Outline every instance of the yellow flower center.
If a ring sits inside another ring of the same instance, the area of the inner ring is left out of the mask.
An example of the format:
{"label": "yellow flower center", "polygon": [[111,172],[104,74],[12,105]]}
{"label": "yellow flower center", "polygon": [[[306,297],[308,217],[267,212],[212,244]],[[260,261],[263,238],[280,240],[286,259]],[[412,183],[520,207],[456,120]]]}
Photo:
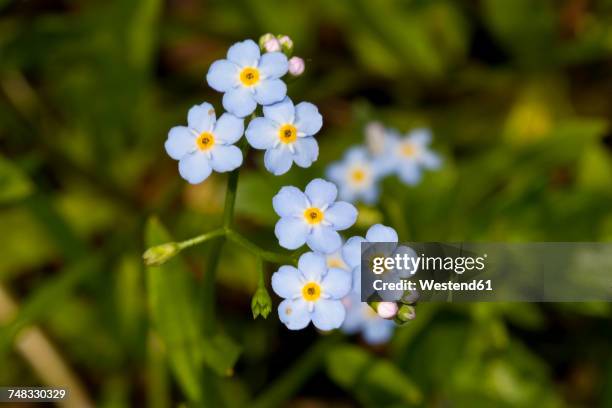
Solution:
{"label": "yellow flower center", "polygon": [[241,71],[240,75],[240,79],[241,83],[245,86],[254,86],[259,82],[260,76],[259,70],[257,68],[247,67]]}
{"label": "yellow flower center", "polygon": [[302,291],[302,295],[305,301],[315,301],[320,297],[321,293],[321,289],[319,284],[315,282],[308,282],[303,286]]}
{"label": "yellow flower center", "polygon": [[197,138],[197,145],[200,150],[205,151],[209,150],[213,147],[215,143],[215,139],[213,134],[209,132],[202,132]]}
{"label": "yellow flower center", "polygon": [[410,157],[414,156],[416,152],[416,150],[413,144],[409,143],[405,143],[401,148],[401,153],[403,156]]}
{"label": "yellow flower center", "polygon": [[279,138],[281,142],[287,144],[292,143],[296,140],[297,136],[297,130],[294,125],[288,124],[284,124],[286,125],[281,126],[279,130]]}
{"label": "yellow flower center", "polygon": [[324,216],[323,212],[317,208],[313,207],[309,208],[304,211],[304,217],[307,223],[314,225],[318,224],[323,220]]}

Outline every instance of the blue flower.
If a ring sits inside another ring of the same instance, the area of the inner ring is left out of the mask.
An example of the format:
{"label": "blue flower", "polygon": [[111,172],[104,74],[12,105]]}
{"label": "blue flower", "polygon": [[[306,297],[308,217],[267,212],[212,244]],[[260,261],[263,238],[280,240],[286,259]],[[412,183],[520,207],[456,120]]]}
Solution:
{"label": "blue flower", "polygon": [[258,104],[267,105],[281,101],[286,95],[287,87],[280,78],[288,72],[288,59],[282,52],[271,52],[260,55],[260,47],[253,40],[246,40],[232,45],[227,52],[227,59],[214,61],[207,74],[207,82],[213,89],[224,93],[223,100],[223,107],[228,111],[239,117],[244,117],[252,113]]}
{"label": "blue flower", "polygon": [[242,164],[243,159],[241,150],[234,145],[244,133],[244,120],[225,112],[217,121],[214,109],[211,104],[205,102],[200,105],[193,106],[188,113],[188,126],[177,126],[170,129],[165,145],[168,155],[179,162],[179,171],[181,176],[190,183],[195,184],[202,182],[211,174],[212,170],[219,172],[226,172],[234,170]]}
{"label": "blue flower", "polygon": [[[390,243],[390,245],[378,246],[375,249],[380,250],[375,253],[373,249],[363,254],[364,259],[370,259],[381,256],[386,257],[394,257],[399,254],[402,258],[406,253],[408,257],[416,257],[416,253],[411,248],[404,246],[398,246],[398,237],[397,233],[393,228],[379,224],[375,224],[367,230],[366,237],[356,236],[349,238],[342,248],[342,252],[343,258],[351,269],[353,277],[353,292],[362,294],[362,298],[367,298],[374,292],[372,282],[368,281],[362,286],[368,289],[366,293],[361,293],[362,284],[361,276],[362,243]],[[402,278],[406,278],[410,276],[411,271],[406,269],[394,269],[386,270],[376,278],[389,283],[399,283]],[[400,290],[395,291],[387,290],[378,293],[383,301],[394,301],[400,299],[404,292]],[[369,273],[368,278],[373,277]]]}
{"label": "blue flower", "polygon": [[307,252],[300,257],[297,268],[285,265],[272,275],[272,287],[275,293],[285,299],[279,304],[278,311],[280,320],[291,330],[299,330],[304,328],[312,321],[315,327],[321,330],[331,330],[340,327],[344,320],[346,312],[341,300],[350,290],[351,283],[349,274],[342,270],[334,268],[328,269],[323,255],[311,252]]}
{"label": "blue flower", "polygon": [[297,249],[305,243],[313,250],[324,253],[331,253],[337,250],[342,244],[341,237],[337,231],[347,229],[355,223],[357,216],[357,209],[349,203],[340,201],[336,202],[337,189],[334,184],[322,179],[314,179],[306,186],[305,193],[292,186],[284,186],[273,199],[273,206],[276,213],[281,217],[275,227],[275,234],[281,246],[288,249]]}
{"label": "blue flower", "polygon": [[397,164],[396,169],[398,175],[401,181],[409,185],[415,185],[420,181],[422,174],[422,169],[435,169],[441,166],[441,158],[429,149],[429,145],[431,142],[431,132],[427,129],[417,129],[410,132],[405,138],[395,138],[392,144],[393,156]]}
{"label": "blue flower", "polygon": [[394,172],[397,166],[397,159],[393,153],[395,145],[401,134],[396,130],[391,128],[385,128],[380,122],[371,122],[366,125],[365,132],[366,145],[372,159],[372,162],[380,177],[388,175]]}
{"label": "blue flower", "polygon": [[375,345],[387,342],[392,336],[395,326],[392,320],[384,319],[379,316],[366,302],[361,302],[359,295],[351,291],[342,301],[346,308],[346,317],[342,326],[341,330],[347,334],[354,334],[360,332],[363,338],[368,344]]}
{"label": "blue flower", "polygon": [[264,160],[267,170],[276,175],[285,174],[291,167],[293,162],[303,168],[308,167],[317,159],[319,151],[317,142],[313,136],[322,128],[322,117],[315,105],[307,102],[302,102],[294,106],[290,98],[286,97],[280,102],[263,107],[264,117],[255,118],[250,122],[245,134],[248,141],[255,149],[266,149]]}
{"label": "blue flower", "polygon": [[379,194],[378,181],[380,173],[377,167],[371,159],[366,149],[362,147],[353,147],[346,152],[341,162],[331,164],[328,168],[326,173],[329,179],[338,185],[340,199],[352,202],[360,200],[367,204],[373,204],[377,201]]}

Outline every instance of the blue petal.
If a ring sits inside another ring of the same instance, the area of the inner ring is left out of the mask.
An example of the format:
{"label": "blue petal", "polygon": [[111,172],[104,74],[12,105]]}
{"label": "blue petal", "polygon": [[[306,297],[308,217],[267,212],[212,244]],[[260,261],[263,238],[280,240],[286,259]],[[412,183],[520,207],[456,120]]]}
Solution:
{"label": "blue petal", "polygon": [[266,118],[258,117],[250,122],[246,131],[245,135],[250,145],[257,149],[271,149],[278,139],[278,125]]}
{"label": "blue petal", "polygon": [[193,129],[199,132],[207,132],[211,131],[215,123],[216,118],[214,108],[210,103],[205,102],[199,105],[195,105],[189,110],[188,115],[188,126]]}
{"label": "blue petal", "polygon": [[349,334],[353,334],[357,332],[361,329],[364,322],[363,316],[361,312],[362,306],[361,300],[357,294],[352,292],[342,300],[346,310],[346,315],[345,319],[341,328],[343,332]]}
{"label": "blue petal", "polygon": [[313,250],[327,254],[336,251],[342,244],[340,235],[332,228],[325,226],[318,226],[313,228],[311,233],[307,237],[306,241],[309,247]]}
{"label": "blue petal", "polygon": [[243,158],[241,150],[237,147],[233,145],[218,145],[213,148],[211,152],[211,167],[217,172],[225,172],[232,171],[242,164]]}
{"label": "blue petal", "polygon": [[279,219],[275,226],[275,235],[279,241],[279,245],[287,249],[293,250],[302,246],[306,241],[309,230],[307,225],[302,219],[289,217]]}
{"label": "blue petal", "polygon": [[293,298],[294,295],[301,294],[302,287],[303,285],[300,278],[301,276],[300,272],[293,266],[284,265],[280,267],[278,271],[272,274],[271,284],[274,291],[277,295],[283,298]]}
{"label": "blue petal", "polygon": [[303,168],[309,167],[313,162],[317,160],[319,152],[318,142],[312,137],[299,137],[294,144],[295,152],[293,156],[293,159],[297,165]]}
{"label": "blue petal", "polygon": [[279,320],[286,325],[289,330],[300,330],[308,326],[311,320],[311,314],[308,310],[308,306],[306,301],[300,298],[295,300],[287,299],[280,303],[278,307]]}
{"label": "blue petal", "polygon": [[170,129],[168,134],[168,138],[165,143],[165,148],[169,156],[175,160],[179,160],[196,149],[195,135],[186,127],[182,126],[178,126]]}
{"label": "blue petal", "polygon": [[394,324],[392,321],[380,318],[373,318],[365,323],[363,329],[362,334],[364,339],[368,344],[373,345],[381,344],[387,342],[392,336],[394,329]]}
{"label": "blue petal", "polygon": [[303,214],[308,204],[304,193],[294,186],[284,186],[273,198],[272,202],[275,212],[281,217],[303,217]]}
{"label": "blue petal", "polygon": [[331,268],[323,278],[321,284],[324,294],[329,295],[333,299],[340,299],[350,292],[352,281],[352,277],[350,273],[341,269],[335,268]]}
{"label": "blue petal", "polygon": [[291,152],[288,149],[281,147],[277,148],[273,148],[266,151],[264,155],[264,163],[267,170],[273,174],[278,176],[283,174],[287,172],[291,167],[293,160]]}
{"label": "blue petal", "polygon": [[265,117],[279,124],[287,124],[285,123],[294,124],[295,109],[293,103],[289,97],[286,97],[279,102],[269,105],[263,107],[263,112]]}
{"label": "blue petal", "polygon": [[415,185],[420,181],[421,177],[421,170],[418,165],[414,160],[405,160],[398,166],[398,176],[403,183],[410,185]]}
{"label": "blue petal", "polygon": [[[351,272],[352,278],[352,292],[356,294],[357,296],[361,296],[361,268],[359,264],[358,266],[354,267]],[[368,293],[366,297],[370,296],[369,295]],[[371,285],[369,288],[372,289]],[[370,291],[373,292],[373,289]]]}
{"label": "blue petal", "polygon": [[306,186],[305,193],[308,198],[313,206],[320,208],[324,206],[328,206],[332,204],[336,199],[337,195],[337,190],[336,186],[332,183],[322,179],[318,178],[313,180]]}
{"label": "blue petal", "polygon": [[442,162],[441,158],[436,154],[430,151],[426,150],[421,153],[421,155],[419,158],[424,167],[430,169],[436,169],[440,167]]}
{"label": "blue petal", "polygon": [[227,60],[216,60],[210,67],[206,77],[209,86],[219,92],[225,92],[239,85],[239,68],[233,63]]}
{"label": "blue petal", "polygon": [[191,184],[197,184],[205,180],[211,173],[212,169],[208,159],[204,153],[196,152],[182,158],[179,162],[179,172],[181,176]]}
{"label": "blue petal", "polygon": [[264,54],[259,61],[259,69],[265,78],[272,78],[274,79],[279,78],[286,74],[288,70],[288,62],[287,58],[283,53],[279,52],[270,52]]}
{"label": "blue petal", "polygon": [[257,67],[260,56],[260,47],[252,40],[249,39],[244,41],[236,43],[230,47],[227,53],[227,59],[234,63],[240,67]]}
{"label": "blue petal", "polygon": [[303,132],[307,135],[314,135],[322,128],[322,116],[315,105],[307,102],[301,102],[295,107],[296,115],[295,113],[296,119],[295,124],[299,132]]}
{"label": "blue petal", "polygon": [[312,316],[312,322],[318,329],[326,331],[335,329],[340,327],[342,324],[346,315],[346,311],[340,300],[329,300],[321,299],[316,302]]}
{"label": "blue petal", "polygon": [[255,91],[254,97],[257,102],[262,105],[267,105],[275,103],[281,101],[286,95],[287,89],[286,85],[282,80],[278,79],[267,79],[259,82],[259,84],[254,87]]}
{"label": "blue petal", "polygon": [[379,189],[377,185],[373,185],[368,188],[362,191],[361,195],[362,201],[366,204],[372,205],[377,203],[376,202],[378,201],[379,193]]}
{"label": "blue petal", "polygon": [[298,264],[298,269],[303,276],[309,281],[321,282],[322,277],[327,273],[327,265],[325,257],[321,254],[316,253],[312,252],[306,252],[299,257]]}
{"label": "blue petal", "polygon": [[364,238],[359,236],[353,236],[347,240],[342,249],[342,254],[344,259],[351,268],[354,268],[360,266],[361,256],[361,244],[364,240]]}
{"label": "blue petal", "polygon": [[357,191],[350,187],[345,184],[346,185],[341,185],[339,188],[339,198],[344,201],[352,203],[356,201],[359,195]]}
{"label": "blue petal", "polygon": [[345,181],[346,165],[342,162],[334,162],[328,166],[325,172],[327,178],[331,180],[337,185],[343,184]]}
{"label": "blue petal", "polygon": [[428,145],[431,141],[432,136],[431,134],[431,130],[424,128],[419,128],[411,131],[407,137],[411,142],[416,144],[422,146]]}
{"label": "blue petal", "polygon": [[393,228],[380,224],[376,224],[369,228],[366,234],[366,240],[370,242],[387,242],[398,243],[398,237],[397,232]]}
{"label": "blue petal", "polygon": [[351,147],[345,152],[344,159],[347,164],[360,163],[369,163],[369,155],[367,149],[360,147]]}
{"label": "blue petal", "polygon": [[256,109],[257,104],[250,90],[244,87],[238,87],[230,90],[224,94],[222,102],[225,110],[239,117],[244,117],[252,113]]}
{"label": "blue petal", "polygon": [[339,201],[331,205],[325,212],[325,219],[331,223],[333,228],[337,230],[343,230],[348,228],[354,224],[357,218],[358,212],[356,208],[353,205],[346,202]]}
{"label": "blue petal", "polygon": [[244,120],[229,113],[224,113],[217,121],[214,128],[214,134],[217,139],[227,144],[233,144],[239,140],[244,133]]}

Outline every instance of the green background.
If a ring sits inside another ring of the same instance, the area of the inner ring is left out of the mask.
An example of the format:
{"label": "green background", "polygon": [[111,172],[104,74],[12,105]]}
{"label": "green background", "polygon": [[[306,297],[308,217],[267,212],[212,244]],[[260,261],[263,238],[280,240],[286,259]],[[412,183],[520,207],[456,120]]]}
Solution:
{"label": "green background", "polygon": [[[398,329],[388,346],[368,347],[357,337],[318,334],[313,328],[291,333],[277,320],[275,307],[267,320],[251,318],[250,299],[258,280],[253,256],[231,243],[224,246],[217,278],[216,334],[202,333],[200,284],[211,245],[195,246],[161,268],[145,270],[140,256],[148,244],[188,238],[220,225],[226,175],[215,174],[199,186],[188,186],[162,148],[169,127],[185,123],[188,107],[208,100],[220,110],[221,95],[207,87],[204,77],[211,62],[222,57],[233,42],[270,32],[290,35],[307,67],[304,75],[288,84],[291,99],[316,103],[324,117],[319,160],[309,169],[295,168],[278,178],[264,171],[261,151],[251,151],[240,176],[236,209],[236,228],[264,248],[277,251],[271,198],[283,184],[302,187],[351,146],[363,142],[363,125],[374,119],[404,131],[420,125],[432,128],[435,149],[445,157],[443,169],[428,173],[420,185],[408,188],[393,177],[385,180],[380,206],[360,208],[360,218],[350,234],[361,234],[376,221],[396,227],[403,241],[609,241],[612,237],[612,4],[611,0],[351,1],[250,1],[140,0],[120,1],[0,0],[0,385],[44,385],[66,378],[78,379],[72,390],[102,406],[174,406],[185,401],[212,406],[242,406],[253,401],[263,407],[291,401],[298,406],[544,406],[612,406],[612,337],[610,304],[420,304],[414,321]],[[265,264],[268,275],[276,265]]]}

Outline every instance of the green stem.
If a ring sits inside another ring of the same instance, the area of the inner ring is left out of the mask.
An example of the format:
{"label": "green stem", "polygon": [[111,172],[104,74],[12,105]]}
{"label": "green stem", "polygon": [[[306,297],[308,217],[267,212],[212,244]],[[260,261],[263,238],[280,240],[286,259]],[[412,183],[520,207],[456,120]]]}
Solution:
{"label": "green stem", "polygon": [[226,232],[226,237],[231,241],[243,247],[254,254],[256,254],[264,260],[272,263],[283,264],[287,263],[294,264],[296,261],[290,254],[281,254],[274,252],[265,250],[261,248],[239,233],[229,228]]}
{"label": "green stem", "polygon": [[184,241],[178,243],[179,248],[182,250],[189,247],[202,243],[211,239],[219,237],[224,235],[226,231],[222,228],[217,229],[200,235]]}
{"label": "green stem", "polygon": [[336,334],[332,334],[318,339],[297,361],[287,372],[283,374],[261,395],[257,398],[250,408],[266,408],[278,406],[286,402],[302,385],[306,381],[318,370],[323,363],[327,352],[337,343],[340,338]]}

